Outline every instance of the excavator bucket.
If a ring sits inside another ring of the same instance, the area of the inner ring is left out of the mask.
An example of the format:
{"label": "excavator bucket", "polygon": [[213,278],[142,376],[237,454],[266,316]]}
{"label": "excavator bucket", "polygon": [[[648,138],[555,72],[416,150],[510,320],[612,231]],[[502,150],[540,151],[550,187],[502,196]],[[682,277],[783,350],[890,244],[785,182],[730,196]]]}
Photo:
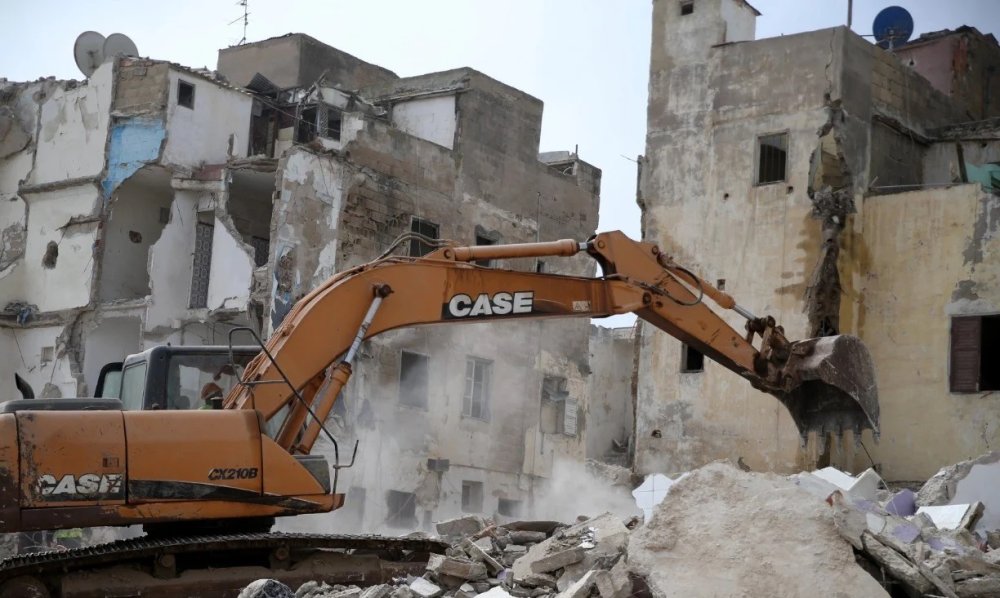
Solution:
{"label": "excavator bucket", "polygon": [[848,334],[808,339],[791,343],[790,356],[783,370],[787,382],[786,391],[777,396],[790,411],[804,443],[812,430],[822,435],[832,432],[840,436],[844,430],[852,430],[856,444],[860,442],[862,429],[871,429],[877,440],[879,432],[879,408],[874,364],[870,354],[859,338]]}

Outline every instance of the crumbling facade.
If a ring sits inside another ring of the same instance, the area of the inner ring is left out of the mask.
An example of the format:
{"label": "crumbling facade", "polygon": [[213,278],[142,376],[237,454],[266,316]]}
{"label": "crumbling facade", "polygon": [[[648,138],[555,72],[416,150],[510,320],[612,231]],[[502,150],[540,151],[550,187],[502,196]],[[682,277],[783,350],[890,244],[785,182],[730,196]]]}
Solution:
{"label": "crumbling facade", "polygon": [[[158,344],[225,344],[232,326],[250,326],[266,336],[278,326],[296,300],[334,273],[376,258],[403,232],[480,244],[589,237],[596,227],[601,171],[568,152],[538,153],[543,102],[469,68],[403,78],[300,34],[220,50],[218,73],[197,71],[159,60],[122,58],[103,64],[87,82],[45,80],[0,86],[0,208],[4,224],[0,262],[0,354],[0,385],[13,395],[15,372],[48,397],[91,395],[103,365]],[[469,325],[397,331],[367,342],[330,423],[344,447],[360,442],[357,466],[341,471],[339,491],[348,493],[348,507],[323,521],[341,529],[415,528],[462,511],[515,517],[528,511],[536,488],[544,484],[558,459],[615,459],[628,447],[628,384],[612,375],[592,376],[590,323],[580,320]],[[525,260],[488,266],[593,276],[594,264],[581,257],[562,260]],[[594,383],[603,385],[599,401],[587,401]],[[419,256],[427,250],[415,243],[403,249]],[[186,394],[196,408],[197,383]],[[609,335],[595,332],[593,338],[613,344]]]}
{"label": "crumbling facade", "polygon": [[[680,472],[719,457],[740,456],[754,469],[790,470],[832,461],[847,469],[878,463],[887,480],[921,480],[945,464],[982,453],[999,441],[988,363],[996,358],[994,320],[1000,310],[995,213],[1000,206],[995,187],[982,183],[997,155],[995,121],[1000,105],[981,85],[997,85],[997,41],[970,28],[916,40],[890,54],[843,27],[755,41],[756,10],[743,0],[655,0],[646,155],[641,165],[640,200],[644,235],[757,313],[774,315],[791,339],[842,333],[859,335],[871,350],[878,375],[882,431],[879,445],[865,433],[863,448],[815,438],[803,449],[789,415],[777,401],[748,387],[745,382],[672,339],[642,330],[637,382],[636,467],[641,472]],[[968,60],[945,77],[939,60],[951,61],[953,48]],[[935,42],[949,58],[930,57],[925,47]],[[743,318],[729,312],[726,320],[739,331],[745,327]],[[959,51],[971,44],[984,51]]]}

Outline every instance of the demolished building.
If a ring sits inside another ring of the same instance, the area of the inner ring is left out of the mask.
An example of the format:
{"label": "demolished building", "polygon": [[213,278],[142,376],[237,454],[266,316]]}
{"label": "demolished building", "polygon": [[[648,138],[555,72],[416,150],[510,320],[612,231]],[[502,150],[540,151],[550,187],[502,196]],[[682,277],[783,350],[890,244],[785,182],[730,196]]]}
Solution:
{"label": "demolished building", "polygon": [[[944,465],[981,454],[1000,441],[992,393],[1000,388],[993,372],[1000,345],[1000,301],[997,218],[1000,208],[995,163],[1000,160],[999,103],[992,93],[1000,82],[1000,49],[995,38],[970,27],[923,36],[888,52],[844,27],[755,40],[756,10],[743,0],[654,0],[647,149],[641,164],[639,195],[644,235],[760,315],[775,315],[790,338],[854,333],[868,345],[876,365],[881,409],[881,443],[864,434],[862,447],[813,437],[804,448],[784,407],[732,377],[690,348],[662,335],[641,333],[637,379],[636,470],[641,473],[684,471],[717,458],[741,456],[753,469],[788,471],[832,463],[855,472],[875,463],[888,480],[922,480]],[[726,319],[739,330],[743,319],[732,312]]]}
{"label": "demolished building", "polygon": [[[539,153],[542,101],[469,68],[404,78],[298,33],[220,50],[217,72],[192,69],[162,60],[122,57],[106,62],[86,81],[0,82],[0,222],[4,223],[0,261],[0,349],[0,386],[13,395],[15,372],[46,397],[93,395],[103,365],[159,344],[226,344],[233,326],[249,326],[265,336],[276,328],[296,300],[334,273],[377,258],[403,232],[478,244],[589,237],[596,228],[601,171],[570,152]],[[618,375],[591,376],[591,337],[621,353],[613,335],[593,331],[586,320],[463,325],[462,329],[416,329],[388,333],[364,346],[352,382],[331,416],[333,430],[349,443],[360,441],[358,466],[339,475],[348,508],[330,516],[340,529],[411,529],[462,511],[512,517],[524,512],[559,458],[619,460],[628,447],[628,380]],[[488,264],[526,271],[592,275],[594,265],[582,257],[560,261],[525,260]],[[197,409],[199,388],[212,372],[183,373],[179,401]],[[410,255],[423,255],[429,248],[413,242]],[[616,418],[589,418],[590,413],[614,413]],[[593,380],[607,386],[592,394]]]}

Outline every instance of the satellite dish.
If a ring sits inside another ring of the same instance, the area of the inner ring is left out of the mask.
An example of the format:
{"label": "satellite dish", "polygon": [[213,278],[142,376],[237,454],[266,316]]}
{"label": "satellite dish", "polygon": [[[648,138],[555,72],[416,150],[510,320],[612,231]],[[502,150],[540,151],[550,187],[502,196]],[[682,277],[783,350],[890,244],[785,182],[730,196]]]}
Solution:
{"label": "satellite dish", "polygon": [[103,53],[105,60],[109,59],[115,56],[138,56],[138,51],[136,45],[128,36],[118,33],[112,33],[103,43]]}
{"label": "satellite dish", "polygon": [[903,44],[908,41],[913,32],[914,24],[913,19],[909,12],[900,6],[891,6],[884,9],[877,14],[873,23],[873,32],[877,46],[890,50]]}
{"label": "satellite dish", "polygon": [[103,63],[105,38],[102,34],[92,31],[85,31],[78,36],[74,44],[74,55],[76,64],[85,77],[90,77],[101,63]]}

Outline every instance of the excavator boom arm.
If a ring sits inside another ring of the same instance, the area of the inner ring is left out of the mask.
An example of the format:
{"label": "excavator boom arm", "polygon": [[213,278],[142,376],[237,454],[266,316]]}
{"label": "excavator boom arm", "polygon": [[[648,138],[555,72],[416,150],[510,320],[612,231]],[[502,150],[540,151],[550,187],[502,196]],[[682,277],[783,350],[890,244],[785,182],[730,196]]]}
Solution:
{"label": "excavator boom arm", "polygon": [[[794,347],[770,318],[750,319],[747,332],[740,334],[706,304],[707,297],[720,306],[750,315],[728,296],[662,255],[655,245],[631,240],[619,232],[601,233],[585,243],[566,240],[549,243],[442,248],[421,258],[387,258],[338,274],[301,299],[266,343],[267,354],[263,353],[248,365],[242,381],[225,399],[225,408],[258,409],[265,421],[285,414],[276,442],[288,451],[307,453],[335,399],[349,375],[353,354],[362,340],[399,327],[431,324],[476,322],[521,318],[598,317],[632,312],[750,381],[753,386],[779,397],[789,408],[801,432],[819,428],[796,417],[796,404],[790,404],[788,394],[801,378],[800,371],[788,371],[789,363],[796,363]],[[584,250],[600,263],[605,275],[597,278],[485,268],[470,263],[477,260],[574,255]],[[877,427],[877,417],[863,407],[861,417],[847,406],[850,417],[834,423],[840,428]],[[761,336],[761,349],[753,347],[754,333]]]}

